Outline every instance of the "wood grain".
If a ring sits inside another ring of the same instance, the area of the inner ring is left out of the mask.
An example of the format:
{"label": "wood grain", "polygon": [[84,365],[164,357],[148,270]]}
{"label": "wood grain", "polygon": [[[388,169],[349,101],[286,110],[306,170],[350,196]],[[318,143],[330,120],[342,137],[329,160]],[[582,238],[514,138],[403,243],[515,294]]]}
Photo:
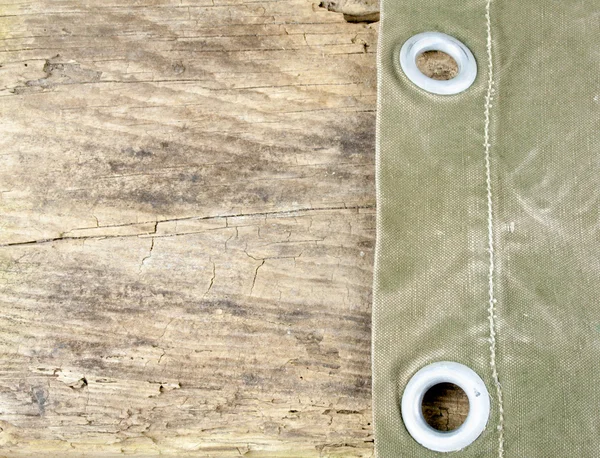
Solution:
{"label": "wood grain", "polygon": [[324,0],[319,3],[319,6],[326,8],[330,11],[340,12],[344,14],[344,19],[349,22],[372,22],[379,21],[380,13],[379,0]]}
{"label": "wood grain", "polygon": [[427,423],[435,429],[442,431],[451,431],[460,427],[466,419],[469,411],[469,402],[466,393],[456,385],[449,383],[441,383],[430,388],[425,394],[422,405],[422,411]]}
{"label": "wood grain", "polygon": [[0,7],[0,264],[0,456],[338,456],[373,456],[370,398],[370,313],[374,226],[375,49],[377,24],[347,23],[342,16],[305,0],[277,1],[47,1],[3,2]]}
{"label": "wood grain", "polygon": [[165,454],[204,452],[209,456],[238,453],[254,456],[368,455],[371,445],[369,353],[370,309],[370,274],[374,233],[372,209],[307,211],[178,221],[158,223],[156,233],[109,237],[86,237],[11,247],[3,253],[4,288],[2,404],[5,446],[15,449],[74,452]]}

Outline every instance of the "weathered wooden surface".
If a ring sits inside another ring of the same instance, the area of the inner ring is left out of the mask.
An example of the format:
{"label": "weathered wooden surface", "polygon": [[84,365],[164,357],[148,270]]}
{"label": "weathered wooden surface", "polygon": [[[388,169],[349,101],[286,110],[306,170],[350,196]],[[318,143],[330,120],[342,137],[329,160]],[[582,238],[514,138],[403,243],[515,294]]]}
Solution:
{"label": "weathered wooden surface", "polygon": [[352,23],[310,1],[92,1],[3,2],[0,8],[0,301],[0,456],[283,456],[372,456],[370,393],[370,313],[374,226],[374,189],[375,49],[377,24]]}
{"label": "weathered wooden surface", "polygon": [[379,20],[380,15],[379,0],[324,0],[319,3],[320,7],[326,8],[330,11],[340,12],[344,14],[344,19],[349,22],[373,22]]}
{"label": "weathered wooden surface", "polygon": [[156,233],[119,237],[70,239],[33,245],[14,246],[4,253],[2,420],[4,445],[11,450],[46,450],[139,453],[147,455],[205,451],[207,455],[267,456],[270,450],[275,456],[368,455],[370,447],[369,311],[371,251],[374,227],[372,210],[296,211],[283,214],[197,219],[159,223]]}
{"label": "weathered wooden surface", "polygon": [[450,383],[443,383],[434,386],[426,392],[423,400],[422,411],[425,418],[432,427],[441,431],[451,431],[456,429],[462,425],[466,419],[469,411],[469,404],[467,396],[465,392],[457,386]]}

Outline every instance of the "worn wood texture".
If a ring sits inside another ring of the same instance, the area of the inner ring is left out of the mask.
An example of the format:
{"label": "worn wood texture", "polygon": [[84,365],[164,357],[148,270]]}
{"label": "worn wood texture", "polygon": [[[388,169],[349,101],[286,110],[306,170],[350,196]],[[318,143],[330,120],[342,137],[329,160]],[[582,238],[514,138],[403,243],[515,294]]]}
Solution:
{"label": "worn wood texture", "polygon": [[379,0],[324,0],[319,3],[321,7],[326,8],[330,11],[340,12],[344,14],[344,19],[349,22],[371,22],[378,21],[380,16]]}
{"label": "worn wood texture", "polygon": [[373,456],[370,397],[370,313],[374,228],[374,192],[375,48],[377,24],[351,23],[310,1],[169,0],[49,1],[2,2],[0,9],[0,331],[0,456],[303,456]]}
{"label": "worn wood texture", "polygon": [[469,411],[469,405],[468,398],[465,392],[456,385],[449,383],[441,383],[430,388],[425,394],[422,406],[422,411],[427,423],[436,429],[442,431],[451,431],[456,429],[462,425],[466,419]]}

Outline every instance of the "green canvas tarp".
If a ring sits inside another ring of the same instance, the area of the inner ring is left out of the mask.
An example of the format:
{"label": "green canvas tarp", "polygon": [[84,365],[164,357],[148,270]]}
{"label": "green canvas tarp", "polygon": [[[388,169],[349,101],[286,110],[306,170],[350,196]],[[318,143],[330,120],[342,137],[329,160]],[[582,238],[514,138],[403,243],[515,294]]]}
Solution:
{"label": "green canvas tarp", "polygon": [[[380,33],[377,159],[378,236],[374,284],[373,351],[375,441],[378,458],[438,456],[415,441],[403,423],[400,402],[406,384],[419,369],[436,361],[454,361],[470,367],[483,379],[489,393],[491,410],[485,430],[472,444],[451,456],[480,457],[600,457],[600,265],[600,3],[590,0],[542,1],[424,0],[383,0]],[[442,32],[460,40],[471,50],[477,62],[477,78],[471,87],[457,95],[435,95],[417,87],[405,76],[398,58],[401,45],[413,35],[428,31]]]}

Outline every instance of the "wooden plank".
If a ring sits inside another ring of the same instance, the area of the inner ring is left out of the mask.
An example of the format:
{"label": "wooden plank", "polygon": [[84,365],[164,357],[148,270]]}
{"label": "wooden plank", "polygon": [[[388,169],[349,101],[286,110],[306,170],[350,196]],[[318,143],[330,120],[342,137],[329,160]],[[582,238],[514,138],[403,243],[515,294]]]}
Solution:
{"label": "wooden plank", "polygon": [[375,91],[374,49],[376,26],[345,23],[341,16],[300,0],[272,2],[239,2],[201,6],[179,6],[178,2],[139,2],[135,8],[127,2],[114,2],[98,6],[72,1],[18,3],[1,7],[3,41],[0,95],[2,168],[0,172],[3,217],[0,243],[15,243],[59,237],[73,229],[200,216],[213,216],[313,208],[373,205],[373,162]]}
{"label": "wooden plank", "polygon": [[370,313],[374,223],[375,24],[349,24],[339,15],[304,0],[251,2],[208,0],[193,2],[167,0],[87,2],[7,1],[0,6],[0,245],[0,421],[0,456],[155,456],[372,456],[370,397]]}
{"label": "wooden plank", "polygon": [[4,444],[10,450],[113,453],[167,454],[205,452],[207,456],[242,454],[250,456],[368,456],[372,447],[370,401],[370,315],[372,250],[374,236],[373,209],[299,211],[264,215],[170,221],[158,224],[155,235],[94,236],[15,246],[2,251],[3,281],[2,353],[3,369],[0,381]]}

